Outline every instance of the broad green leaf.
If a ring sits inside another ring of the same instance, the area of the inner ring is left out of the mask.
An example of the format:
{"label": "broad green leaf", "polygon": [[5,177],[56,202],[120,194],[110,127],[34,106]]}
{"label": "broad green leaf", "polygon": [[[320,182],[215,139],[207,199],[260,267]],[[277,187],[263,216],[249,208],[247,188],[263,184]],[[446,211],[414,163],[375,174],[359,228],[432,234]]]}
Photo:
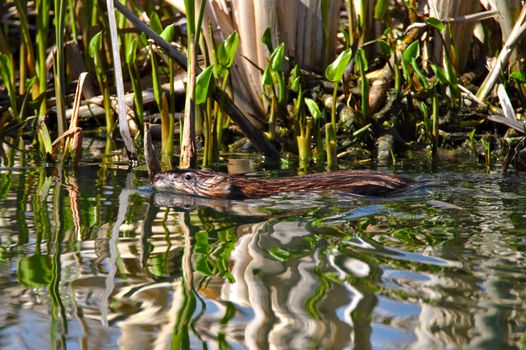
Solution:
{"label": "broad green leaf", "polygon": [[161,34],[161,33],[163,30],[160,20],[157,14],[158,13],[152,12],[150,15],[150,28],[156,32],[157,34]]}
{"label": "broad green leaf", "polygon": [[100,63],[97,58],[98,54],[102,49],[102,32],[98,32],[98,33],[94,35],[89,44],[89,55],[94,59],[95,63],[97,67]]}
{"label": "broad green leaf", "polygon": [[273,50],[272,41],[271,29],[269,26],[265,31],[261,39],[263,44],[265,44],[269,51],[270,52],[274,51]]}
{"label": "broad green leaf", "polygon": [[211,276],[214,274],[211,270],[209,265],[207,256],[200,254],[196,254],[194,262],[194,269],[202,275],[207,276]]}
{"label": "broad green leaf", "polygon": [[304,101],[308,108],[310,113],[314,120],[318,120],[319,119],[323,116],[317,104],[314,100],[309,98],[305,98]]}
{"label": "broad green leaf", "polygon": [[237,32],[233,32],[218,46],[217,51],[217,60],[220,65],[224,68],[229,69],[233,64],[238,45],[239,41],[239,35]]}
{"label": "broad green leaf", "polygon": [[325,77],[330,81],[335,83],[340,81],[344,73],[346,68],[349,63],[352,56],[352,51],[350,47],[344,51],[340,53],[336,59],[329,65],[327,67],[325,73]]}
{"label": "broad green leaf", "polygon": [[445,25],[443,22],[436,18],[431,17],[426,20],[426,21],[428,24],[434,27],[438,30],[440,31],[444,30],[445,26]]}
{"label": "broad green leaf", "polygon": [[271,74],[270,69],[270,65],[268,65],[265,69],[263,73],[263,85],[268,87],[273,85],[272,75]]}
{"label": "broad green leaf", "polygon": [[390,56],[393,52],[392,48],[391,47],[386,41],[382,40],[378,40],[378,43],[382,50],[385,56]]}
{"label": "broad green leaf", "polygon": [[282,70],[283,61],[284,57],[284,47],[285,49],[284,43],[281,43],[274,51],[271,56],[270,59],[270,63],[272,71],[277,72],[281,72]]}
{"label": "broad green leaf", "polygon": [[213,65],[210,65],[203,70],[196,78],[196,88],[195,92],[196,94],[195,103],[198,105],[203,104],[207,98],[210,85],[210,82],[213,70]]}
{"label": "broad green leaf", "polygon": [[417,59],[420,55],[420,48],[419,41],[415,41],[409,45],[405,50],[403,53],[403,60],[405,64],[409,66],[411,63],[412,59]]}
{"label": "broad green leaf", "polygon": [[171,43],[173,40],[174,35],[175,31],[175,23],[173,23],[169,25],[161,32],[160,36],[169,43]]}

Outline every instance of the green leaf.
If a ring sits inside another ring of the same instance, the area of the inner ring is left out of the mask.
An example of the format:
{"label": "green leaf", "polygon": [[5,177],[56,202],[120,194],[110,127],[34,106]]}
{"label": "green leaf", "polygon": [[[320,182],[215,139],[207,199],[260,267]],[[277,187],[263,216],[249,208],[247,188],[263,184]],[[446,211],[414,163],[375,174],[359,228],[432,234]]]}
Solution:
{"label": "green leaf", "polygon": [[301,79],[299,70],[299,66],[296,64],[292,70],[290,74],[289,82],[290,90],[296,92],[298,92],[301,86]]}
{"label": "green leaf", "polygon": [[418,65],[415,58],[414,57],[411,61],[411,65],[416,75],[419,79],[423,86],[425,90],[429,90],[430,87],[426,76],[423,73]]}
{"label": "green leaf", "polygon": [[101,63],[96,61],[99,59],[96,58],[102,49],[102,32],[99,31],[98,33],[94,35],[89,44],[89,55],[94,59],[96,67],[97,66]]}
{"label": "green leaf", "polygon": [[392,55],[393,51],[391,47],[386,41],[382,40],[378,40],[378,43],[381,48],[383,53],[385,56],[389,56]]}
{"label": "green leaf", "polygon": [[131,38],[131,39],[128,46],[128,51],[126,55],[126,60],[127,64],[131,64],[135,63],[136,59],[136,55],[138,40],[135,36]]}
{"label": "green leaf", "polygon": [[290,86],[290,90],[296,92],[298,92],[301,85],[300,84],[301,80],[300,77],[296,77],[295,79],[291,81]]}
{"label": "green leaf", "polygon": [[193,34],[195,34],[196,30],[195,24],[196,20],[195,13],[195,0],[184,0],[184,4],[186,12],[187,23],[187,27],[188,33]]}
{"label": "green leaf", "polygon": [[268,248],[268,252],[275,260],[283,262],[289,260],[294,257],[291,253],[282,248],[278,247]]}
{"label": "green leaf", "polygon": [[375,6],[374,11],[374,17],[375,19],[380,21],[385,19],[387,13],[388,7],[388,1],[386,0],[378,0]]}
{"label": "green leaf", "polygon": [[317,104],[314,100],[309,98],[305,98],[305,104],[306,104],[309,111],[314,120],[318,120],[319,119],[323,116]]}
{"label": "green leaf", "polygon": [[194,262],[194,270],[205,276],[211,276],[214,274],[211,270],[208,262],[208,258],[204,255],[200,254],[196,254]]}
{"label": "green leaf", "polygon": [[271,28],[269,27],[267,27],[261,39],[262,43],[264,43],[267,47],[269,51],[269,52],[273,52],[272,39]]}
{"label": "green leaf", "polygon": [[234,60],[238,45],[239,41],[239,35],[237,32],[233,32],[218,46],[217,51],[217,61],[223,68],[228,69],[233,65]]}
{"label": "green leaf", "polygon": [[196,78],[196,87],[195,94],[196,92],[195,103],[198,105],[203,104],[207,98],[210,85],[210,82],[213,70],[213,65],[210,65],[203,70]]}
{"label": "green leaf", "polygon": [[0,71],[4,82],[12,81],[13,73],[13,66],[9,56],[2,53],[0,53]]}
{"label": "green leaf", "polygon": [[411,63],[412,59],[417,59],[420,55],[420,48],[419,41],[415,41],[409,45],[403,53],[403,61],[408,67]]}
{"label": "green leaf", "polygon": [[207,232],[205,231],[200,231],[195,234],[195,241],[194,252],[197,253],[204,254],[208,254],[209,252],[209,237]]}
{"label": "green leaf", "polygon": [[6,54],[0,53],[0,77],[3,81],[9,97],[10,105],[11,103],[11,109],[16,117],[18,113],[17,108],[17,92],[13,80],[14,75],[13,72],[13,67],[12,58]]}
{"label": "green leaf", "polygon": [[270,63],[272,71],[277,72],[281,72],[282,70],[283,61],[284,57],[284,47],[285,49],[284,43],[281,43],[274,51],[271,56],[270,59]]}
{"label": "green leaf", "polygon": [[265,69],[263,73],[263,85],[269,87],[273,85],[272,75],[270,69],[270,65],[268,65]]}
{"label": "green leaf", "polygon": [[444,30],[445,26],[445,24],[440,20],[436,18],[432,17],[431,17],[426,20],[427,23],[435,28],[439,31],[440,31]]}
{"label": "green leaf", "polygon": [[44,121],[43,121],[39,123],[39,131],[42,143],[43,143],[46,154],[50,155],[53,153],[53,149],[51,137],[49,133],[47,126]]}
{"label": "green leaf", "polygon": [[469,138],[469,140],[473,142],[474,140],[475,142],[476,130],[477,129],[473,129],[470,133]]}
{"label": "green leaf", "polygon": [[277,82],[278,88],[278,102],[280,103],[284,102],[286,93],[286,86],[284,77],[282,73],[274,73],[275,75],[275,81]]}
{"label": "green leaf", "polygon": [[438,66],[434,64],[431,64],[431,67],[435,74],[440,84],[445,85],[446,85],[449,83],[445,70],[441,67]]}
{"label": "green leaf", "polygon": [[175,23],[171,23],[173,24],[168,25],[161,33],[160,35],[163,39],[169,43],[172,43],[175,31]]}
{"label": "green leaf", "polygon": [[344,51],[340,53],[336,59],[329,65],[327,67],[325,73],[325,77],[330,81],[335,83],[340,81],[344,73],[346,68],[349,63],[352,56],[352,51],[350,47]]}
{"label": "green leaf", "polygon": [[160,20],[156,12],[152,12],[150,15],[150,28],[156,32],[157,34],[161,34],[161,33],[163,30]]}
{"label": "green leaf", "polygon": [[510,74],[510,78],[511,78],[521,83],[526,83],[526,76],[524,73],[524,72],[519,71],[515,71]]}

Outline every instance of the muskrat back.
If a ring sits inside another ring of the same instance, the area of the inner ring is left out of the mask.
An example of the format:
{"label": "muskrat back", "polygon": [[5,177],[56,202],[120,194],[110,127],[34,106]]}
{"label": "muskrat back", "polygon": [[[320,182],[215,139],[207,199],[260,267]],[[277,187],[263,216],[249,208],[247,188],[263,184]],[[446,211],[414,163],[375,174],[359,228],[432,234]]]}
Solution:
{"label": "muskrat back", "polygon": [[267,197],[288,192],[313,192],[338,191],[367,196],[381,196],[402,190],[413,184],[413,180],[394,174],[380,171],[360,170],[349,170],[269,179],[261,179],[232,175],[204,170],[186,170],[174,169],[174,170],[157,174],[154,178],[153,185],[156,190],[195,196],[232,199],[242,199]]}

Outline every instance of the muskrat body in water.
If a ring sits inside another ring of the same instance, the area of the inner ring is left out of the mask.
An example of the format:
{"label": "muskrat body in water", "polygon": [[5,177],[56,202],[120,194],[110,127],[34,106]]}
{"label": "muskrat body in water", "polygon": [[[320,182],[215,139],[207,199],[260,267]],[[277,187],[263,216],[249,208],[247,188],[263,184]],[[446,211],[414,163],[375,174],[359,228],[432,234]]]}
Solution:
{"label": "muskrat body in water", "polygon": [[182,170],[177,169],[155,175],[153,185],[156,190],[188,195],[204,197],[232,199],[242,199],[267,197],[281,193],[300,192],[315,192],[338,191],[367,196],[382,196],[401,190],[411,185],[414,182],[410,179],[386,172],[363,170],[341,171],[268,179],[263,179],[232,175],[204,170]]}

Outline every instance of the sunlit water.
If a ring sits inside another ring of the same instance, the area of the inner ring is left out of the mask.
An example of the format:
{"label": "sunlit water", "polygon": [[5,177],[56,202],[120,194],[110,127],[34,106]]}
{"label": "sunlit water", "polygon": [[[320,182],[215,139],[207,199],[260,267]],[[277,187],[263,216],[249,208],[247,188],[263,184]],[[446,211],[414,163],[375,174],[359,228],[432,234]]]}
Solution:
{"label": "sunlit water", "polygon": [[213,200],[156,194],[149,189],[145,172],[103,168],[100,164],[82,166],[77,170],[46,169],[5,158],[0,171],[0,349],[110,349],[223,348],[242,349],[455,349],[460,348],[489,349],[520,348],[525,334],[526,260],[526,188],[524,175],[502,176],[497,170],[488,174],[476,163],[469,167],[447,166],[443,161],[433,173],[425,167],[400,167],[398,171],[418,180],[422,184],[399,196],[380,199],[360,198],[336,193],[287,195],[261,200],[239,201]]}

